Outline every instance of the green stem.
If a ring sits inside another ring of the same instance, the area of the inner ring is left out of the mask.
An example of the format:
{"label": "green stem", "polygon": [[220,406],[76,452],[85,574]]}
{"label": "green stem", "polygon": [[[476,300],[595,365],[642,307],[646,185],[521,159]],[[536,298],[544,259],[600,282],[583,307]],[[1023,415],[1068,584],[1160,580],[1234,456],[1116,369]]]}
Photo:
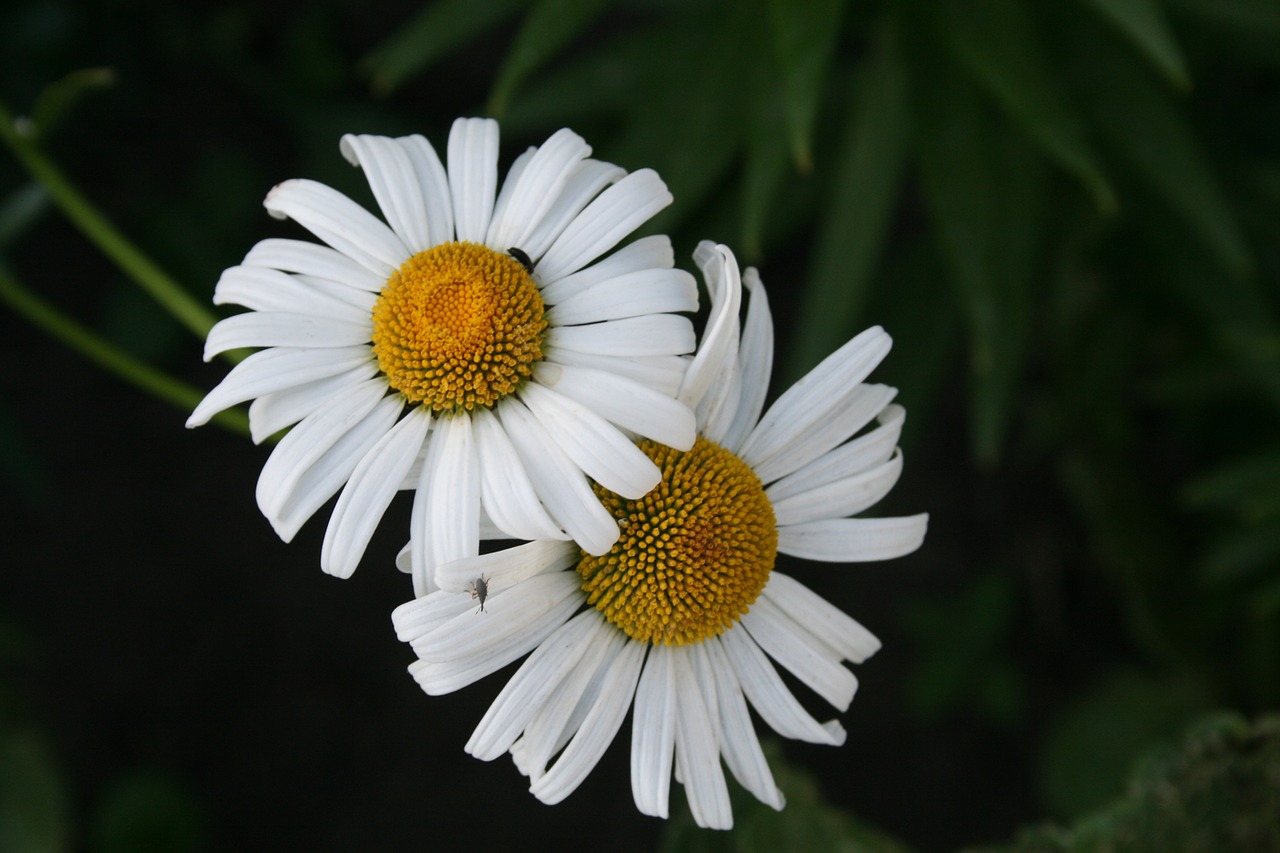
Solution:
{"label": "green stem", "polygon": [[4,105],[0,103],[0,138],[27,170],[47,191],[68,218],[105,254],[163,307],[196,335],[203,339],[218,317],[197,301],[128,240],[86,199],[79,193],[52,161],[41,152],[35,142],[18,131],[12,116]]}
{"label": "green stem", "polygon": [[[0,265],[0,299],[16,312],[70,348],[78,352],[127,382],[189,413],[205,395],[199,389],[175,379],[121,350],[77,323],[26,289],[4,267]],[[215,416],[212,421],[231,431],[248,436],[249,432],[247,416],[241,410],[228,410]]]}

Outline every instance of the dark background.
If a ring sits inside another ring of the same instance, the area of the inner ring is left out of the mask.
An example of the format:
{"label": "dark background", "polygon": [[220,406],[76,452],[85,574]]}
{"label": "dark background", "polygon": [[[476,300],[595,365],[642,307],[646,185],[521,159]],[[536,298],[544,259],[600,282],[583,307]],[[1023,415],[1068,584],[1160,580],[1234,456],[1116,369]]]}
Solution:
{"label": "dark background", "polygon": [[[660,170],[677,200],[656,226],[671,231],[682,267],[699,238],[723,240],[763,271],[779,330],[775,393],[865,324],[883,323],[897,344],[875,378],[903,388],[905,475],[877,514],[931,513],[925,548],[891,564],[782,566],[879,634],[885,649],[856,671],[863,688],[843,721],[850,739],[840,750],[785,743],[785,760],[811,774],[828,802],[920,850],[1000,842],[1034,821],[1071,821],[1119,796],[1133,759],[1217,707],[1255,716],[1280,702],[1280,328],[1275,317],[1280,265],[1280,11],[1269,2],[1154,2],[1173,59],[1082,2],[982,2],[958,18],[955,4],[818,4],[789,16],[770,4],[580,3],[411,4],[297,3],[13,2],[0,11],[0,98],[12,114],[43,115],[41,146],[94,204],[200,300],[257,239],[302,232],[266,217],[259,201],[279,179],[311,176],[368,201],[360,176],[337,153],[342,132],[425,133],[441,151],[454,116],[502,112],[503,164],[565,123],[584,134],[601,159]],[[634,811],[628,777],[629,723],[587,783],[559,807],[541,806],[506,759],[484,765],[461,748],[505,679],[501,673],[448,697],[424,697],[405,671],[413,655],[392,633],[389,614],[412,590],[391,564],[407,530],[407,502],[394,504],[353,579],[339,582],[318,570],[322,520],[283,545],[254,506],[253,485],[269,450],[216,427],[183,430],[186,412],[142,394],[6,310],[0,312],[0,521],[5,565],[0,583],[0,820],[35,819],[51,849],[612,849],[653,850],[665,826]],[[226,370],[89,243],[7,156],[0,159],[0,249],[6,269],[39,295],[128,352],[204,390]],[[79,86],[66,76],[84,68],[111,68],[110,84]],[[47,87],[60,81],[67,107],[55,112]],[[789,125],[793,105],[811,104],[812,119]],[[807,144],[787,145],[793,127],[807,128]]]}

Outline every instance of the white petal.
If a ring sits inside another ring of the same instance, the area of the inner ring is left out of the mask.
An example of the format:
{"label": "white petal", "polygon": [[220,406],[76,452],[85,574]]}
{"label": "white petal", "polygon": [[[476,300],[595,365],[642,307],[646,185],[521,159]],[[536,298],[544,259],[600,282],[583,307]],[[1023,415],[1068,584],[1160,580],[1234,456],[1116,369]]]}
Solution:
{"label": "white petal", "polygon": [[496,416],[489,409],[476,409],[471,415],[480,466],[482,505],[498,528],[511,537],[531,540],[568,538],[566,534],[555,525],[538,499],[524,466]]}
{"label": "white petal", "polygon": [[599,697],[589,710],[577,732],[547,773],[531,783],[530,790],[540,801],[549,804],[559,803],[576,789],[596,765],[621,726],[630,705],[644,657],[644,645],[637,643],[627,643],[604,674]]}
{"label": "white petal", "polygon": [[[711,300],[711,310],[701,344],[688,370],[678,398],[699,414],[699,424],[705,436],[704,403],[709,395],[718,394],[723,398],[738,383],[736,363],[740,340],[739,314],[741,295],[741,287],[736,260],[728,247],[704,242],[698,245],[695,258],[703,272]],[[718,408],[713,397],[712,406]]]}
{"label": "white petal", "polygon": [[743,693],[732,666],[717,637],[696,646],[701,653],[698,678],[700,683],[713,683],[716,692],[721,734],[721,749],[725,762],[739,783],[760,800],[776,810],[782,809],[785,804],[785,797],[775,782],[755,731]]}
{"label": "white petal", "polygon": [[691,275],[681,270],[661,269],[649,269],[616,277],[591,287],[563,301],[546,312],[547,321],[553,325],[570,325],[669,312],[695,312],[698,305],[696,282]]}
{"label": "white petal", "polygon": [[658,645],[652,648],[636,691],[632,727],[631,764],[631,786],[636,807],[643,814],[664,818],[668,818],[669,792],[672,771],[677,705],[676,683],[671,647]]}
{"label": "white petal", "polygon": [[525,645],[524,635],[550,614],[559,614],[551,630],[567,621],[583,600],[579,576],[574,572],[561,571],[541,574],[510,587],[492,589],[481,613],[477,603],[465,594],[455,594],[472,601],[472,607],[411,640],[411,644],[421,659],[435,663],[487,658],[496,655],[510,661],[530,650],[535,644]]}
{"label": "white petal", "polygon": [[370,270],[352,258],[330,247],[299,240],[279,238],[270,238],[259,242],[251,249],[242,262],[245,267],[271,268],[280,271],[304,274],[342,283],[356,289],[377,292],[386,284],[386,277]]}
{"label": "white petal", "polygon": [[401,641],[412,644],[461,614],[477,611],[476,603],[467,596],[443,591],[436,591],[401,604],[392,612],[392,622],[397,636]]}
{"label": "white petal", "polygon": [[381,211],[392,229],[411,252],[419,252],[429,247],[426,207],[417,175],[407,151],[394,140],[383,136],[346,134],[340,140],[340,151],[349,162],[362,168]]}
{"label": "white petal", "polygon": [[351,387],[377,374],[376,362],[369,360],[341,373],[257,397],[250,406],[249,415],[251,434],[254,443],[260,443],[268,437],[315,412]]}
{"label": "white petal", "polygon": [[555,349],[544,346],[544,359],[540,364],[585,368],[634,381],[666,397],[674,399],[690,359],[686,356],[622,357],[583,353],[570,350]]}
{"label": "white petal", "polygon": [[537,708],[525,728],[523,734],[509,749],[519,771],[533,780],[545,775],[547,763],[571,738],[586,717],[587,709],[594,705],[605,679],[606,672],[611,668],[623,649],[631,644],[623,633],[597,617],[598,626],[593,632],[591,646],[600,650],[600,655],[585,655],[582,661],[553,691],[541,707]]}
{"label": "white petal", "polygon": [[474,607],[412,643],[421,660],[410,669],[419,684],[428,694],[439,695],[457,690],[506,666],[544,642],[554,630],[567,621],[582,602],[577,580],[566,572],[539,575],[511,590],[489,596],[484,613]]}
{"label": "white petal", "polygon": [[742,618],[741,623],[765,652],[805,684],[842,712],[847,709],[857,688],[857,681],[852,672],[841,664],[828,647],[824,647],[766,598],[759,598]]}
{"label": "white petal", "polygon": [[862,625],[816,593],[789,576],[773,571],[762,594],[796,623],[802,626],[829,645],[846,659],[860,664],[881,648],[881,642]]}
{"label": "white petal", "polygon": [[589,289],[614,279],[653,270],[669,270],[673,266],[674,254],[670,240],[666,235],[653,235],[636,240],[596,263],[569,275],[548,282],[540,291],[545,305],[554,306],[571,299]]}
{"label": "white petal", "polygon": [[353,346],[371,341],[372,324],[368,321],[355,322],[295,313],[252,311],[225,318],[214,325],[209,331],[204,350],[204,360],[208,362],[217,355],[228,350],[247,347],[294,347],[305,348]]}
{"label": "white petal", "polygon": [[878,503],[892,488],[900,476],[903,462],[902,455],[899,451],[885,462],[871,469],[841,480],[817,486],[809,490],[777,501],[765,490],[773,505],[776,524],[780,526],[854,515]]}
{"label": "white petal", "polygon": [[377,525],[396,492],[399,482],[421,448],[430,424],[430,416],[421,406],[413,409],[398,423],[360,460],[338,500],[330,520],[322,546],[321,566],[328,573],[340,577],[349,577],[355,569]]}
{"label": "white petal", "polygon": [[448,175],[452,198],[457,240],[483,244],[487,233],[496,195],[499,130],[497,122],[487,119],[465,119],[459,118],[452,126],[448,142]]}
{"label": "white petal", "polygon": [[784,684],[761,650],[745,631],[736,626],[720,635],[722,647],[732,664],[736,675],[747,698],[763,720],[781,736],[804,741],[837,746],[843,744],[845,737],[844,729],[835,720],[821,725],[807,713]]}
{"label": "white petal", "polygon": [[421,595],[431,589],[436,567],[444,563],[478,555],[480,494],[479,472],[469,416],[460,415],[435,419],[411,514],[411,560],[415,593]]}
{"label": "white petal", "polygon": [[292,179],[277,185],[267,195],[263,205],[275,217],[293,219],[328,244],[372,272],[386,278],[412,254],[403,242],[384,223],[346,196],[320,183],[305,179]]}
{"label": "white petal", "polygon": [[551,206],[540,219],[532,233],[525,238],[522,247],[534,259],[541,258],[552,244],[581,212],[583,208],[607,186],[627,175],[625,170],[612,164],[588,159],[577,164]]}
{"label": "white petal", "polygon": [[536,540],[474,557],[444,563],[436,568],[436,581],[441,589],[453,592],[469,591],[472,581],[481,576],[488,578],[489,589],[494,592],[512,587],[536,575],[565,570],[576,564],[582,556],[575,543],[559,540]]}
{"label": "white petal", "polygon": [[371,350],[367,345],[340,348],[302,349],[278,347],[251,354],[232,369],[222,381],[206,395],[186,422],[188,428],[205,424],[215,413],[248,400],[339,374],[365,364],[371,360]]}
{"label": "white petal", "polygon": [[774,330],[767,296],[756,269],[750,266],[742,275],[742,282],[750,296],[746,319],[742,328],[738,361],[739,379],[741,391],[736,412],[723,438],[723,446],[735,454],[760,419],[769,386],[773,359]]}
{"label": "white petal", "polygon": [[[848,410],[859,410],[855,402],[865,392],[860,384],[889,351],[892,341],[880,327],[873,327],[861,333],[827,358],[778,398],[742,446],[740,455],[765,483],[787,474],[825,452],[862,427]],[[877,409],[866,418],[879,414]]]}
{"label": "white petal", "polygon": [[342,304],[347,310],[346,317],[368,322],[372,316],[374,307],[380,297],[380,293],[354,288],[342,283],[304,274],[296,273],[290,275],[311,291]]}
{"label": "white petal", "polygon": [[672,196],[656,173],[647,168],[628,175],[602,192],[568,225],[539,261],[537,271],[544,281],[553,281],[579,269],[611,249],[643,223],[672,202]]}
{"label": "white petal", "polygon": [[675,400],[643,385],[601,370],[563,365],[545,361],[535,365],[534,378],[537,382],[582,405],[611,422],[629,431],[679,450],[690,450],[696,439],[696,426],[693,414],[687,407]]}
{"label": "white petal", "polygon": [[649,457],[612,425],[587,407],[535,382],[525,384],[517,394],[565,454],[590,477],[610,491],[627,498],[636,499],[644,496],[661,481],[661,473]]}
{"label": "white petal", "polygon": [[[887,405],[879,416],[879,426],[863,435],[826,453],[792,473],[771,484],[766,491],[771,501],[775,503],[824,485],[860,474],[888,460],[894,452],[905,417],[905,410],[899,405]],[[883,388],[886,386],[864,386],[868,388]]]}
{"label": "white petal", "polygon": [[552,327],[547,330],[544,340],[546,346],[588,353],[618,356],[652,356],[677,355],[693,351],[695,342],[692,324],[683,316],[661,314],[617,320],[581,326]]}
{"label": "white petal", "polygon": [[516,399],[508,397],[499,404],[497,411],[500,421],[529,474],[535,490],[553,520],[590,554],[601,555],[608,552],[620,534],[616,521],[601,505],[578,467],[560,450],[533,415]]}
{"label": "white petal", "polygon": [[[504,248],[497,243],[489,243],[494,231],[494,223],[504,218],[521,176],[537,154],[538,148],[531,146],[517,156],[509,168],[506,177],[500,182],[496,200],[492,212],[489,229],[489,234],[486,238],[486,244],[498,247],[501,252]],[[505,248],[510,249],[513,245],[509,240]]]}
{"label": "white petal", "polygon": [[[348,302],[320,289],[310,286],[304,278],[274,269],[247,265],[231,267],[223,271],[215,288],[213,300],[214,304],[235,304],[258,311],[285,311],[343,320],[361,320],[360,311]],[[344,285],[334,285],[354,293],[363,293]]]}
{"label": "white petal", "polygon": [[422,195],[426,213],[427,232],[425,241],[427,246],[436,246],[454,239],[453,204],[447,174],[435,150],[422,135],[412,135],[395,139],[411,161]]}
{"label": "white petal", "polygon": [[779,528],[778,551],[802,558],[830,562],[860,562],[892,559],[916,551],[922,544],[927,525],[928,514],[921,514],[907,517],[840,519],[831,519],[788,526]]}
{"label": "white petal", "polygon": [[262,468],[257,484],[256,495],[259,508],[268,517],[274,516],[308,470],[346,434],[368,415],[385,395],[385,384],[376,379],[351,386],[326,405],[303,420],[279,442]]}
{"label": "white petal", "polygon": [[675,730],[676,755],[692,816],[700,827],[726,830],[732,828],[733,822],[727,786],[720,763],[719,742],[716,727],[703,700],[703,694],[695,677],[690,648],[680,647],[671,649],[675,660],[676,690],[678,701]]}
{"label": "white petal", "polygon": [[588,653],[599,656],[604,650],[602,644],[590,642],[593,634],[606,625],[596,612],[589,610],[581,613],[557,629],[537,647],[507,683],[491,705],[466,744],[465,751],[481,760],[490,761],[505,753],[515,741],[536,712]]}
{"label": "white petal", "polygon": [[510,193],[510,199],[500,214],[495,213],[486,241],[487,246],[502,248],[522,247],[549,210],[579,163],[591,153],[591,147],[579,136],[566,128],[556,132],[541,145],[521,173]]}
{"label": "white petal", "polygon": [[394,397],[385,397],[379,401],[375,409],[347,431],[316,461],[301,475],[289,490],[283,491],[277,506],[267,517],[282,540],[289,542],[305,522],[347,482],[359,462],[392,427],[403,407],[403,401]]}

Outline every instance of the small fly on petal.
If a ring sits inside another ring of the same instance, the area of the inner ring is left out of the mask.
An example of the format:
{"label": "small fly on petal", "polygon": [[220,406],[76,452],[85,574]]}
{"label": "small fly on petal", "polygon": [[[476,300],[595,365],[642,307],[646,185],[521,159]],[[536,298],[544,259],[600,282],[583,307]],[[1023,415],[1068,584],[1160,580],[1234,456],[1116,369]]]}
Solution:
{"label": "small fly on petal", "polygon": [[484,606],[488,593],[488,579],[482,575],[470,583],[471,599],[478,599],[480,603],[479,612],[484,612]]}

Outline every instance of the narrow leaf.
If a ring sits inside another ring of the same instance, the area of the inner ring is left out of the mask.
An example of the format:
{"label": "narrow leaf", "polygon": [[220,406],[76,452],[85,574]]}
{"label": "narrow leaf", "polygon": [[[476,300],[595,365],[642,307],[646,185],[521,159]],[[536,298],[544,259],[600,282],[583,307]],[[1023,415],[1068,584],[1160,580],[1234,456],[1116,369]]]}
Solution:
{"label": "narrow leaf", "polygon": [[1191,83],[1183,54],[1166,20],[1157,0],[1083,0],[1089,5],[1104,19],[1118,30],[1120,34],[1133,43],[1162,74],[1176,87],[1183,90],[1190,89]]}
{"label": "narrow leaf", "polygon": [[476,36],[497,26],[516,13],[528,0],[489,0],[480,4],[469,0],[440,0],[428,5],[396,34],[387,39],[364,58],[361,64],[369,78],[374,92],[382,96],[388,95],[406,81]]}
{"label": "narrow leaf", "polygon": [[1086,138],[1083,128],[1044,61],[1047,53],[1021,0],[975,0],[961,4],[950,3],[941,24],[960,65],[999,103],[1008,115],[1062,168],[1077,178],[1090,194],[1098,211],[1109,214],[1117,208],[1114,192]]}
{"label": "narrow leaf", "polygon": [[769,15],[775,60],[784,95],[783,102],[788,129],[788,138],[794,162],[800,171],[807,172],[812,164],[811,143],[814,120],[828,77],[840,30],[840,24],[844,9],[844,0],[812,0],[803,4],[784,0],[769,0]]}
{"label": "narrow leaf", "polygon": [[599,15],[609,0],[538,0],[526,15],[500,68],[487,105],[488,115],[502,118],[514,94],[531,73],[552,58]]}
{"label": "narrow leaf", "polygon": [[857,327],[899,198],[905,155],[909,144],[908,131],[910,112],[907,96],[907,71],[891,31],[882,32],[874,51],[862,60],[839,149],[833,154],[838,160],[828,168],[834,175],[831,192],[821,218],[811,272],[798,309],[796,327],[805,331],[796,336],[785,373],[794,380],[840,344]]}
{"label": "narrow leaf", "polygon": [[1197,233],[1227,272],[1238,275],[1248,274],[1254,264],[1229,204],[1171,94],[1161,86],[1127,52],[1101,38],[1090,43],[1080,60],[1090,92],[1088,100],[1103,136],[1129,164],[1135,173]]}

